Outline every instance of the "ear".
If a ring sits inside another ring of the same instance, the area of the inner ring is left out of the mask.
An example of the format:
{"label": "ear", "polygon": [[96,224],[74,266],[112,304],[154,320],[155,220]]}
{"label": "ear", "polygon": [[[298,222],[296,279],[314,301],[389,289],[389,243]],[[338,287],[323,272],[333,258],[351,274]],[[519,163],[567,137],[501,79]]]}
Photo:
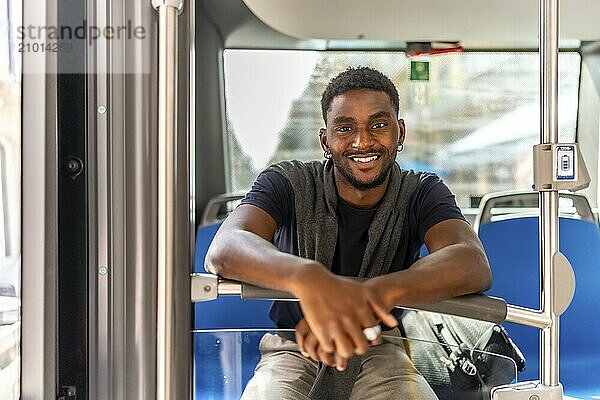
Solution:
{"label": "ear", "polygon": [[327,132],[326,128],[320,128],[319,133],[319,137],[321,146],[324,152],[327,152],[329,148],[328,149],[327,138]]}
{"label": "ear", "polygon": [[405,139],[405,135],[406,131],[405,124],[403,119],[399,119],[398,121],[399,129],[399,140],[398,144],[403,144],[403,143]]}

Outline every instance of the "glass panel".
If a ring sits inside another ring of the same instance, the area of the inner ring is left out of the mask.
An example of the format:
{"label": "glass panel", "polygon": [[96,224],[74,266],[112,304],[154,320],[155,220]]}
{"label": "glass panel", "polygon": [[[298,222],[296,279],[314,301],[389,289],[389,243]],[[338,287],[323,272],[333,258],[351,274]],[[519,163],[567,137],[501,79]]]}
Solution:
{"label": "glass panel", "polygon": [[[236,400],[240,398],[248,382],[252,377],[256,366],[260,358],[259,344],[265,334],[275,334],[277,331],[261,330],[193,330],[194,354],[193,358],[194,368],[193,386],[194,400]],[[490,353],[467,349],[466,347],[448,346],[444,349],[439,343],[422,340],[406,339],[401,337],[388,335],[384,332],[383,337],[390,342],[405,346],[411,353],[423,352],[429,355],[436,366],[435,370],[420,365],[422,375],[433,376],[432,371],[437,371],[442,378],[436,381],[449,380],[453,383],[449,386],[435,386],[439,399],[481,399],[481,392],[472,388],[481,384],[480,377],[486,382],[505,383],[516,382],[516,366],[514,361],[510,358]],[[473,377],[466,373],[472,373],[471,361],[477,366],[480,375]],[[271,391],[273,381],[268,379],[265,383]],[[289,334],[293,334],[293,330],[279,330]],[[440,355],[440,359],[432,355]],[[436,380],[430,379],[430,384]]]}
{"label": "glass panel", "polygon": [[[230,50],[224,53],[229,192],[246,191],[260,171],[273,162],[289,159],[309,160],[322,159],[317,130],[324,125],[321,115],[320,97],[328,81],[348,66],[372,66],[384,72],[396,84],[400,98],[400,116],[406,121],[407,133],[404,151],[397,157],[402,168],[435,172],[442,177],[456,195],[458,204],[464,209],[472,207],[471,200],[491,191],[529,189],[533,181],[531,148],[539,139],[539,57],[537,53],[501,52],[474,52],[442,54],[429,57],[429,81],[411,81],[408,77],[409,56],[401,52]],[[559,127],[560,141],[575,141],[580,56],[575,52],[559,54]]]}
{"label": "glass panel", "polygon": [[21,185],[20,181],[21,149],[21,61],[20,54],[17,50],[16,27],[21,22],[21,1],[9,0],[0,4],[0,398],[10,400],[20,398],[20,302],[21,280],[20,274],[21,236],[20,222],[21,218]]}

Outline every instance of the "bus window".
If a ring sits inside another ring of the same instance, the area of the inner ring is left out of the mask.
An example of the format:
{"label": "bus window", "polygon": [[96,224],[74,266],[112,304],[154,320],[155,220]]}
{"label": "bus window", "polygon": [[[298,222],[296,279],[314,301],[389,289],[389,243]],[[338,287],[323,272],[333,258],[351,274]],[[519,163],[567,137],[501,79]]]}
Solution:
{"label": "bus window", "polygon": [[20,182],[21,176],[21,64],[14,33],[14,28],[20,20],[21,2],[9,0],[0,7],[0,361],[0,398],[9,400],[18,399],[20,395],[20,295],[21,285],[20,280],[21,232],[20,228],[21,218],[21,186]]}
{"label": "bus window", "polygon": [[[323,159],[318,139],[318,129],[323,126],[320,108],[321,93],[330,79],[348,66],[371,66],[380,70],[392,79],[398,88],[400,97],[400,117],[406,121],[407,133],[404,151],[397,157],[402,168],[434,172],[443,178],[456,195],[458,204],[464,209],[471,207],[471,200],[491,191],[529,189],[533,181],[531,147],[539,141],[539,55],[534,52],[470,52],[429,55],[429,81],[410,81],[408,74],[410,56],[401,52],[251,50],[228,49],[224,52],[227,162],[228,190],[234,192],[248,190],[257,174],[271,163],[287,159]],[[559,58],[559,121],[560,141],[575,142],[580,55],[575,52],[562,52]]]}

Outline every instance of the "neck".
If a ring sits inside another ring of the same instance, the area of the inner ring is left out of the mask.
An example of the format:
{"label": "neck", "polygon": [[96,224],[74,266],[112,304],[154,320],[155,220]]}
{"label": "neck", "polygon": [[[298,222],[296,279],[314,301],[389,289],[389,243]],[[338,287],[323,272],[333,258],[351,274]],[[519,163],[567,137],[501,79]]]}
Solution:
{"label": "neck", "polygon": [[384,196],[389,182],[389,173],[384,182],[380,185],[374,188],[364,191],[358,189],[353,186],[346,180],[344,176],[335,169],[334,170],[335,182],[338,195],[342,198],[342,200],[352,207],[362,209],[369,209],[375,207]]}

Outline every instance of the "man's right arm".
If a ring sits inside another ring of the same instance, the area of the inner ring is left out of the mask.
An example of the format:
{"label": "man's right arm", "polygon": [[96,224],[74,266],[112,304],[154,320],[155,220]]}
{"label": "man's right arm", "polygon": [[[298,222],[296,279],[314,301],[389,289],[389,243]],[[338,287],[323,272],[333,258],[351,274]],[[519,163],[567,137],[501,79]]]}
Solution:
{"label": "man's right arm", "polygon": [[346,359],[355,353],[362,354],[368,349],[369,345],[361,329],[375,325],[381,320],[391,327],[398,323],[385,307],[374,291],[365,285],[333,274],[316,261],[303,258],[279,251],[271,242],[276,229],[276,223],[270,215],[258,207],[243,203],[224,221],[217,233],[208,251],[206,258],[206,267],[208,271],[226,278],[238,280],[271,289],[288,291],[298,298],[306,320],[324,351],[331,353],[335,352]]}
{"label": "man's right arm", "polygon": [[269,214],[258,207],[248,204],[243,204],[236,209],[223,223],[216,234],[206,256],[206,269],[210,272],[226,278],[238,280],[271,289],[287,291],[293,293],[306,281],[305,275],[315,275],[323,271],[323,267],[316,261],[305,259],[280,251],[271,242],[277,227],[275,221]]}

